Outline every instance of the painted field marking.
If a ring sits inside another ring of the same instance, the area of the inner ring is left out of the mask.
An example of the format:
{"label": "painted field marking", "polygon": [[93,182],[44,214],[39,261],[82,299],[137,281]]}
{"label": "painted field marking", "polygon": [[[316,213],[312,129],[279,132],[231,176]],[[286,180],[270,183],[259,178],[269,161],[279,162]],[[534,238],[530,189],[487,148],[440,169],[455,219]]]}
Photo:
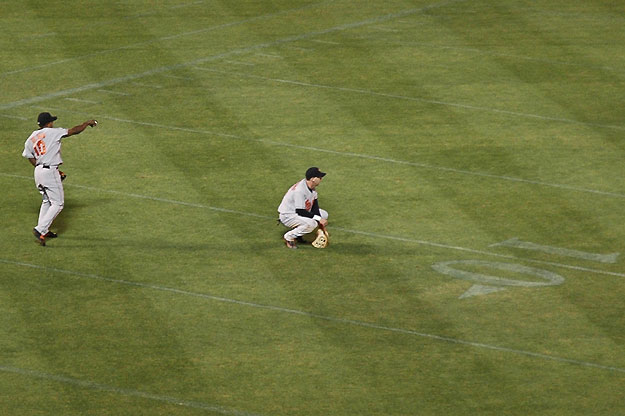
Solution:
{"label": "painted field marking", "polygon": [[[509,259],[573,270],[618,277],[625,277],[625,273],[612,272],[584,267],[534,259],[520,258],[516,256],[503,254],[457,246],[410,238],[356,230],[339,227],[332,227],[332,230],[358,235],[395,241],[412,243],[427,246],[488,256],[505,259]],[[87,190],[93,192],[100,192],[107,193],[124,197],[128,197],[194,208],[205,209],[216,212],[263,219],[275,223],[277,217],[218,207],[211,206],[204,204],[162,198],[145,195],[130,193],[75,184],[71,183],[63,186]],[[0,172],[0,176],[33,181],[32,177],[4,173]]]}
{"label": "painted field marking", "polygon": [[572,359],[551,355],[464,340],[456,338],[420,332],[408,329],[381,325],[374,323],[324,315],[272,305],[262,304],[238,300],[203,293],[195,292],[147,283],[135,282],[107,277],[94,274],[90,274],[4,259],[0,258],[0,263],[40,270],[49,273],[55,273],[106,282],[187,296],[211,300],[215,301],[294,315],[336,323],[413,336],[454,344],[467,346],[494,351],[508,353],[562,363],[570,364],[621,373],[625,373],[625,368],[618,367]]}
{"label": "painted field marking", "polygon": [[218,413],[223,415],[242,416],[262,416],[260,415],[227,408],[220,406],[197,401],[190,401],[169,396],[161,395],[135,390],[115,387],[90,381],[69,377],[46,373],[29,369],[25,369],[12,366],[0,365],[0,372],[16,374],[22,376],[65,384],[85,389],[150,400],[177,406],[202,410]]}
{"label": "painted field marking", "polygon": [[[325,30],[291,37],[268,43],[235,50],[222,54],[172,66],[158,68],[137,74],[133,74],[99,83],[87,85],[42,96],[29,98],[6,104],[0,104],[0,110],[12,108],[23,105],[31,104],[65,95],[84,91],[99,87],[114,85],[123,82],[190,66],[208,62],[232,55],[238,55],[258,49],[310,38],[310,37],[374,23],[413,14],[437,7],[441,7],[450,3],[463,2],[468,0],[452,0],[419,9],[411,9],[392,15],[388,15],[352,24],[348,24]],[[247,75],[248,77],[298,85],[337,90],[412,101],[444,106],[454,107],[471,110],[490,112],[512,116],[537,119],[618,130],[625,130],[625,126],[586,122],[565,118],[553,117],[486,107],[407,96],[376,92],[368,90],[314,84]],[[222,71],[213,71],[230,74],[230,72]],[[240,76],[247,74],[236,74]]]}
{"label": "painted field marking", "polygon": [[300,46],[292,45],[284,45],[284,47],[290,49],[305,52],[313,51],[316,49],[312,48],[308,48]]}
{"label": "painted field marking", "polygon": [[248,62],[241,61],[225,60],[224,61],[224,62],[235,65],[250,66],[255,66],[256,64]]}
{"label": "painted field marking", "polygon": [[354,230],[337,227],[332,227],[332,230],[342,231],[348,233],[391,240],[418,244],[427,246],[459,251],[469,253],[490,256],[498,258],[507,259],[557,267],[578,271],[588,272],[596,274],[600,274],[618,277],[625,277],[625,273],[613,272],[602,270],[547,261],[527,258],[522,258],[512,255],[501,254],[487,251],[474,249],[458,246],[408,238],[383,234]]}
{"label": "painted field marking", "polygon": [[256,53],[255,55],[262,57],[265,57],[279,59],[285,59],[280,55],[275,54],[261,53]]}
{"label": "painted field marking", "polygon": [[102,103],[98,102],[90,100],[82,99],[71,97],[65,97],[64,99],[68,101],[91,104],[100,104]]}
{"label": "painted field marking", "polygon": [[[358,153],[336,151],[328,149],[293,144],[265,139],[247,137],[231,134],[192,128],[179,127],[168,125],[162,125],[157,123],[145,122],[119,118],[106,115],[98,115],[97,119],[105,119],[124,123],[155,127],[160,129],[186,132],[194,134],[199,134],[219,137],[231,139],[243,140],[275,146],[289,147],[299,149],[348,157],[358,158],[393,164],[409,166],[458,174],[476,176],[485,178],[515,182],[548,187],[578,192],[589,193],[612,197],[625,198],[625,194],[613,192],[603,191],[566,185],[526,179],[502,175],[497,175],[480,172],[470,171],[439,166],[430,165],[418,162],[413,162]],[[68,113],[92,115],[80,112],[52,107],[41,107],[42,111],[56,110]]]}
{"label": "painted field marking", "polygon": [[83,55],[39,65],[1,73],[0,76],[5,76],[48,67],[88,58],[95,56],[118,52],[118,51],[159,42],[185,37],[236,26],[260,20],[264,20],[286,14],[305,10],[315,8],[327,3],[332,3],[336,0],[328,0],[296,8],[254,17],[234,22],[221,24],[207,28],[160,37],[148,41],[140,42],[117,48],[114,48]]}
{"label": "painted field marking", "polygon": [[459,296],[459,299],[463,299],[475,296],[481,296],[497,292],[506,290],[505,288],[478,284],[474,284],[465,292]]}
{"label": "painted field marking", "polygon": [[[564,283],[564,278],[554,273],[541,269],[529,268],[518,264],[486,262],[478,260],[443,261],[435,264],[431,267],[440,273],[461,279],[472,281],[477,283],[459,297],[462,299],[474,296],[483,295],[504,290],[501,286],[519,286],[530,287],[558,285]],[[616,258],[621,253],[613,253],[604,255],[544,245],[521,241],[516,237],[503,242],[490,245],[490,247],[501,246],[541,251],[546,253],[605,263],[616,263]],[[532,275],[545,280],[549,283],[507,279],[499,277],[470,272],[451,267],[456,264],[487,267],[524,274]]]}
{"label": "painted field marking", "polygon": [[331,41],[316,39],[311,39],[310,41],[312,42],[325,44],[334,45],[340,45],[341,43],[339,42]]}
{"label": "painted field marking", "polygon": [[28,121],[29,119],[25,117],[12,115],[4,114],[0,114],[0,117],[8,118],[13,119],[17,119],[25,121]]}
{"label": "painted field marking", "polygon": [[[442,274],[477,283],[458,298],[462,299],[475,296],[488,294],[505,290],[505,286],[524,287],[537,287],[561,285],[565,279],[561,276],[555,273],[542,269],[524,266],[519,264],[495,262],[476,260],[457,260],[440,262],[432,265],[432,268]],[[541,281],[533,281],[509,279],[495,276],[472,272],[456,268],[455,265],[462,265],[486,267],[500,270],[529,275],[543,280]]]}
{"label": "painted field marking", "polygon": [[194,1],[196,2],[186,3],[185,3],[177,5],[169,6],[169,9],[179,9],[204,3],[204,1]]}
{"label": "painted field marking", "polygon": [[372,28],[379,31],[397,33],[401,31],[399,30],[394,28],[390,28],[385,26],[375,26]]}
{"label": "painted field marking", "polygon": [[[118,52],[118,51],[144,45],[203,33],[243,24],[263,19],[271,18],[276,16],[318,7],[324,4],[336,2],[333,0],[328,0],[297,8],[255,17],[235,22],[222,24],[203,29],[156,38],[149,41],[140,42],[117,48],[105,50],[52,62],[40,65],[5,72],[0,74],[2,76],[40,69],[73,61],[80,60],[99,55]],[[402,44],[412,44],[430,47],[438,49],[454,49],[479,53],[486,55],[507,57],[524,60],[541,62],[553,65],[573,66],[594,69],[599,69],[618,72],[622,72],[622,68],[602,65],[592,65],[569,62],[519,55],[500,53],[473,48],[453,46],[445,46],[438,44],[429,44],[421,42],[402,42]],[[413,25],[421,25],[426,22],[415,22],[404,19],[400,19],[395,22],[402,23],[409,23]],[[314,42],[334,44],[340,44],[337,42],[325,41],[319,40],[311,40]],[[50,36],[58,34],[54,31],[53,33],[33,36]]]}
{"label": "painted field marking", "polygon": [[152,84],[142,83],[134,81],[134,82],[131,83],[131,85],[137,86],[145,88],[154,89],[162,89],[163,87],[163,86],[156,84]]}
{"label": "painted field marking", "polygon": [[209,68],[195,67],[195,69],[224,74],[231,76],[243,77],[299,86],[338,91],[373,96],[417,102],[435,105],[459,108],[468,110],[488,112],[510,116],[573,124],[617,130],[625,130],[625,126],[586,122],[566,118],[545,116],[537,114],[518,112],[488,107],[437,100],[428,99],[417,97],[373,91],[365,89],[335,86],[311,83],[300,81],[275,78],[266,77],[242,73],[237,73]]}
{"label": "painted field marking", "polygon": [[[479,260],[457,260],[451,261],[439,262],[432,267],[441,273],[453,276],[460,279],[499,286],[537,287],[560,285],[566,280],[561,276],[555,273],[540,269],[509,263],[492,262]],[[540,278],[543,281],[526,281],[510,279],[476,273],[458,269],[452,266],[457,264],[489,267],[504,271],[508,271],[530,275]]]}
{"label": "painted field marking", "polygon": [[111,90],[104,89],[100,89],[97,91],[106,93],[108,94],[124,96],[128,96],[132,95],[128,93]]}
{"label": "painted field marking", "polygon": [[537,251],[541,251],[545,253],[587,260],[604,263],[616,263],[620,253],[600,254],[592,253],[569,249],[538,244],[530,242],[522,241],[517,238],[513,238],[502,242],[493,244],[489,247],[498,247],[496,246],[510,247]]}
{"label": "painted field marking", "polygon": [[194,80],[194,78],[190,77],[181,76],[166,74],[162,74],[161,76],[163,77],[177,79],[190,80]]}
{"label": "painted field marking", "polygon": [[240,55],[259,50],[307,39],[321,35],[357,28],[406,16],[423,12],[450,4],[468,1],[469,0],[447,0],[426,7],[407,9],[396,13],[380,16],[357,22],[349,23],[325,29],[287,37],[268,42],[235,49],[219,54],[201,58],[187,62],[155,68],[139,73],[129,74],[103,81],[96,82],[77,87],[19,100],[7,103],[0,104],[0,111],[25,105],[34,104],[46,100],[90,90],[102,88],[124,82],[131,81],[162,73],[223,59],[231,56]]}

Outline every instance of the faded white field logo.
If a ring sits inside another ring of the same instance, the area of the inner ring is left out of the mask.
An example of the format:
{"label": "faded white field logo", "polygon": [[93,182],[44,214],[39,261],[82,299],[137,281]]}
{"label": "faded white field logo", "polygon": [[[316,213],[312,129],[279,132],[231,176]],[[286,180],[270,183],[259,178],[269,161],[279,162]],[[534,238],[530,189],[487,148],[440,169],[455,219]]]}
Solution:
{"label": "faded white field logo", "polygon": [[[459,279],[470,281],[476,283],[459,297],[460,299],[502,291],[509,287],[540,287],[562,285],[566,279],[562,276],[547,270],[514,263],[495,262],[478,260],[454,260],[435,263],[433,269],[443,274]],[[522,241],[517,238],[513,238],[490,246],[502,246],[543,252],[552,255],[563,256],[603,263],[615,263],[620,253],[600,254],[544,245]],[[529,279],[512,279],[465,269],[489,269],[527,276]]]}

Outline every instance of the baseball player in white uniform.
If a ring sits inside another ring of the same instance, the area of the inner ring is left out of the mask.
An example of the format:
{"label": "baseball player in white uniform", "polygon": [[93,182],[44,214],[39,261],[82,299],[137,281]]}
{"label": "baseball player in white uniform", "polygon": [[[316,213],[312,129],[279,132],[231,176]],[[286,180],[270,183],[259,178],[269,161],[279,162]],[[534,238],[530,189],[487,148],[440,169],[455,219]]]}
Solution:
{"label": "baseball player in white uniform", "polygon": [[81,133],[88,126],[93,127],[97,125],[97,120],[89,120],[68,130],[64,128],[54,128],[53,123],[58,118],[47,112],[39,113],[37,122],[40,128],[34,131],[26,140],[22,156],[28,159],[35,168],[34,173],[35,184],[42,196],[42,201],[37,226],[33,229],[33,233],[40,245],[45,246],[45,238],[53,238],[58,236],[50,230],[51,224],[64,207],[64,192],[59,167],[63,162],[61,156],[61,142],[63,138]]}
{"label": "baseball player in white uniform", "polygon": [[295,184],[286,192],[278,209],[280,223],[292,229],[283,235],[284,240],[287,247],[293,249],[297,248],[296,240],[304,235],[312,232],[319,226],[325,227],[328,223],[328,212],[319,208],[318,201],[318,195],[316,189],[322,180],[326,173],[322,172],[316,167],[311,167],[306,172],[306,177]]}

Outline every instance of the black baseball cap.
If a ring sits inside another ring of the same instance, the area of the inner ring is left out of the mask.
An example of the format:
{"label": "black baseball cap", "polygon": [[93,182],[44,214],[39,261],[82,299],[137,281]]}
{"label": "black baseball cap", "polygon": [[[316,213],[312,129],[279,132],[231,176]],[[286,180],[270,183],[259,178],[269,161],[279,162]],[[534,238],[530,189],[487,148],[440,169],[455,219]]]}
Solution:
{"label": "black baseball cap", "polygon": [[323,178],[326,174],[325,172],[321,172],[318,167],[310,167],[306,172],[306,179],[308,180],[314,177],[316,177]]}
{"label": "black baseball cap", "polygon": [[48,112],[43,112],[38,115],[38,117],[37,122],[40,127],[42,127],[50,122],[57,120],[57,116],[53,116]]}

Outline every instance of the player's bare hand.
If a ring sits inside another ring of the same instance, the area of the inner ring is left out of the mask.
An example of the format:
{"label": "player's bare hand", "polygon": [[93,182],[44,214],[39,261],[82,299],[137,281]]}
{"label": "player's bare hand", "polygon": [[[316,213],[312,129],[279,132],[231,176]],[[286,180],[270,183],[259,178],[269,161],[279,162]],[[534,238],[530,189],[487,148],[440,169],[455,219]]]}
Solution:
{"label": "player's bare hand", "polygon": [[87,122],[90,127],[94,127],[97,126],[98,123],[97,120],[92,119]]}
{"label": "player's bare hand", "polygon": [[319,221],[319,225],[322,227],[324,227],[328,225],[328,220],[324,218],[323,218]]}

